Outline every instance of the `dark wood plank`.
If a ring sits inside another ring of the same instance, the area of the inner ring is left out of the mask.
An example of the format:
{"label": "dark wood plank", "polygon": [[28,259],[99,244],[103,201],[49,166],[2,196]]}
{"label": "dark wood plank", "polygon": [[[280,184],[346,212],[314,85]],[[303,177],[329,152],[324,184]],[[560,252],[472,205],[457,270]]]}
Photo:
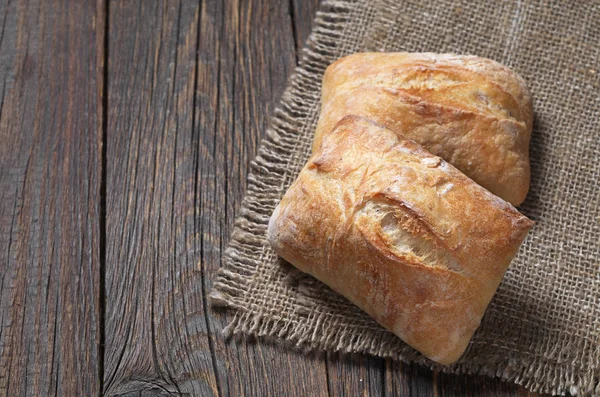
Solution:
{"label": "dark wood plank", "polygon": [[0,3],[0,325],[0,396],[98,395],[100,391],[100,251],[100,207],[102,124],[101,110],[103,42],[104,32],[102,1],[71,4],[61,1],[26,0]]}
{"label": "dark wood plank", "polygon": [[[205,291],[210,291],[216,271],[222,264],[222,253],[225,247],[246,186],[246,177],[250,160],[255,156],[259,142],[265,132],[272,114],[296,62],[289,3],[263,0],[213,0],[202,3],[198,63],[199,67],[197,97],[197,124],[201,151],[198,177],[201,226],[202,267],[205,274]],[[209,319],[222,395],[258,395],[263,396],[298,395],[327,396],[326,368],[324,355],[305,356],[279,345],[251,341],[225,342],[221,336],[221,331],[232,318],[223,312],[210,311]]]}
{"label": "dark wood plank", "polygon": [[385,395],[392,396],[411,396],[410,392],[411,390],[409,382],[409,365],[389,359],[385,359],[384,384]]}
{"label": "dark wood plank", "polygon": [[294,34],[297,52],[299,55],[310,34],[312,27],[312,22],[315,17],[320,4],[320,0],[290,0],[291,4],[290,9],[293,24]]}
{"label": "dark wood plank", "polygon": [[394,396],[398,395],[421,396],[425,397],[432,396],[437,396],[437,375],[425,368],[414,364],[409,364],[393,361],[389,359],[385,361],[385,385],[386,395]]}
{"label": "dark wood plank", "polygon": [[488,396],[492,397],[517,396],[529,397],[536,396],[540,396],[540,394],[530,392],[524,388],[512,383],[502,381],[496,378],[492,378],[483,376],[479,376],[439,374],[437,383],[439,391],[438,395],[444,397],[475,396]]}
{"label": "dark wood plank", "polygon": [[408,384],[411,396],[433,397],[437,397],[438,393],[438,374],[427,369],[427,368],[414,364],[401,364],[400,368],[406,374],[398,378],[397,373],[395,379],[399,379],[403,382],[407,382]]}
{"label": "dark wood plank", "polygon": [[328,354],[327,361],[330,395],[335,396],[378,396],[384,394],[384,384],[383,386],[384,375],[383,371],[385,360],[380,358],[356,354],[336,354]]}
{"label": "dark wood plank", "polygon": [[[271,5],[216,1],[201,3],[199,27],[197,77],[190,76],[190,49],[188,36],[196,38],[193,27],[198,14],[191,2],[165,6],[111,3],[109,24],[107,219],[106,394],[190,392],[195,395],[231,394],[234,390],[254,396],[265,391],[274,395],[287,390],[313,391],[326,390],[325,373],[303,356],[267,345],[234,345],[232,349],[224,347],[220,334],[224,319],[212,330],[206,328],[204,296],[208,281],[202,282],[208,257],[213,256],[212,270],[219,266],[221,248],[228,234],[229,221],[223,223],[223,214],[232,220],[241,199],[250,149],[256,151],[258,133],[262,134],[267,117],[258,118],[254,115],[266,99],[273,104],[271,86],[276,85],[281,93],[294,62],[294,49],[282,47],[293,38],[288,33],[278,41],[263,31],[265,22],[278,22],[288,11]],[[197,78],[197,104],[189,94]],[[194,110],[197,114],[196,129],[190,125]],[[324,368],[323,357],[312,360]],[[222,380],[218,382],[212,370],[216,368]],[[202,254],[202,268],[198,264],[197,254]],[[222,183],[211,187],[211,179]],[[210,354],[220,348],[224,354]],[[256,46],[256,34],[262,34]],[[270,12],[253,13],[256,9]],[[248,84],[261,81],[259,86]]]}
{"label": "dark wood plank", "polygon": [[451,397],[466,396],[526,396],[530,397],[540,395],[528,391],[520,386],[494,378],[482,376],[464,375],[453,375],[435,372],[415,364],[407,364],[386,360],[385,382],[387,395],[434,396],[432,397],[443,396]]}
{"label": "dark wood plank", "polygon": [[196,174],[199,150],[199,137],[193,126],[199,3],[195,0],[152,2],[142,0],[135,2],[111,2],[109,6],[107,172],[106,307],[105,395],[134,394],[166,395],[174,393],[207,396],[220,394],[213,366],[206,322],[197,230],[196,193],[202,187],[197,185]]}

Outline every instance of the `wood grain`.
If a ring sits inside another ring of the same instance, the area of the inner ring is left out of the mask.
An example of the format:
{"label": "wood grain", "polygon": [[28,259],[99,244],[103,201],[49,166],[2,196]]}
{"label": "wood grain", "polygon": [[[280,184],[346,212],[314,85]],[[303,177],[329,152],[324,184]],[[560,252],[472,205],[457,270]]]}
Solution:
{"label": "wood grain", "polygon": [[344,354],[334,353],[328,354],[327,361],[329,380],[329,387],[330,395],[335,396],[372,396],[383,395],[384,391],[383,378],[383,371],[384,359],[369,356],[354,354]]}
{"label": "wood grain", "polygon": [[105,395],[115,395],[134,392],[155,394],[186,393],[205,396],[218,395],[218,386],[213,367],[204,312],[205,307],[196,230],[196,177],[199,138],[193,127],[195,78],[199,10],[198,1],[140,2],[112,2],[109,9],[108,66],[106,294]]}
{"label": "wood grain", "polygon": [[[107,182],[107,224],[105,393],[109,395],[140,392],[165,393],[189,393],[193,395],[278,395],[286,391],[326,390],[325,373],[300,354],[284,354],[285,350],[266,345],[244,344],[224,345],[220,332],[227,319],[217,316],[209,318],[204,298],[214,272],[220,265],[220,255],[244,190],[247,165],[258,145],[258,137],[266,127],[267,117],[260,118],[266,103],[275,103],[271,90],[274,84],[281,91],[295,62],[291,30],[281,34],[280,29],[290,29],[290,23],[279,23],[288,13],[286,8],[258,2],[184,2],[155,3],[153,8],[141,3],[111,3],[109,25]],[[324,358],[315,358],[314,362],[324,367]],[[308,374],[299,378],[290,377],[289,373]],[[265,26],[272,26],[275,31],[265,31]]]}
{"label": "wood grain", "polygon": [[296,52],[299,58],[312,29],[312,22],[316,15],[320,2],[319,0],[290,0],[290,15],[292,23],[294,39],[296,46]]}
{"label": "wood grain", "polygon": [[439,396],[446,397],[473,396],[496,396],[500,397],[517,396],[529,396],[527,397],[539,396],[540,394],[530,392],[523,388],[512,383],[504,382],[493,378],[481,376],[458,375],[440,374],[438,380]]}
{"label": "wood grain", "polygon": [[0,396],[98,395],[100,391],[100,254],[101,115],[102,69],[103,3],[85,2],[69,6],[63,1],[32,1],[0,2],[0,340]]}

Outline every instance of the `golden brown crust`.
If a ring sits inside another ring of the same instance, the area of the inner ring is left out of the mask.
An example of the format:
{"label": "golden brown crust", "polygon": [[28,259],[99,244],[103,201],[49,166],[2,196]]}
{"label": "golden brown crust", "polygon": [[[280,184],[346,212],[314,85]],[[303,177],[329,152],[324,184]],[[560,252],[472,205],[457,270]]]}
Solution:
{"label": "golden brown crust", "polygon": [[321,115],[316,129],[313,149],[318,148],[324,135],[330,132],[339,120],[348,115],[360,115],[371,119],[398,133],[416,141],[433,153],[447,160],[472,179],[492,192],[515,205],[523,201],[529,188],[530,173],[528,152],[533,120],[531,97],[523,80],[506,67],[496,62],[478,57],[447,54],[409,53],[358,53],[341,59],[328,66],[323,79]]}
{"label": "golden brown crust", "polygon": [[433,155],[414,142],[401,137],[365,118],[349,116],[341,120],[308,162],[275,211],[269,223],[269,241],[277,253],[301,270],[316,277],[349,299],[409,344],[433,360],[443,364],[454,362],[462,355],[505,271],[533,223],[512,206],[475,183],[442,159]]}

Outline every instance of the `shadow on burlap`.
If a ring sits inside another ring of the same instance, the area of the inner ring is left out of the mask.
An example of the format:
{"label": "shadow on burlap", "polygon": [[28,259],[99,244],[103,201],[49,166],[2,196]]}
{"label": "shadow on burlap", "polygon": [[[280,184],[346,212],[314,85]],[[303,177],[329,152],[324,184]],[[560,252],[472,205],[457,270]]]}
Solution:
{"label": "shadow on burlap", "polygon": [[[281,338],[304,348],[363,353],[420,363],[451,373],[474,373],[500,377],[536,391],[600,396],[600,2],[519,1],[486,3],[463,0],[421,1],[342,1],[325,1],[317,17],[315,27],[256,159],[252,163],[247,192],[227,250],[225,267],[220,271],[211,295],[212,303],[234,309],[235,317],[225,331],[228,335],[240,333]],[[467,352],[457,364],[445,368],[432,364],[349,302],[318,281],[299,272],[276,257],[265,239],[268,221],[272,211],[309,156],[313,132],[318,118],[321,77],[327,65],[341,56],[362,51],[421,51],[471,54],[494,59],[509,66],[526,79],[534,97],[535,119],[531,145],[532,182],[530,193],[520,210],[537,222],[505,276]]]}

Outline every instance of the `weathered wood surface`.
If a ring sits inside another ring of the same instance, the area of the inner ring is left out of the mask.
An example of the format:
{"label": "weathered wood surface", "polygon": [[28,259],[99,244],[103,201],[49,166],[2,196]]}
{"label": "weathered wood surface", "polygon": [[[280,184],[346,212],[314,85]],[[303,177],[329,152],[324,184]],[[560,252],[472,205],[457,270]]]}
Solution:
{"label": "weathered wood surface", "polygon": [[208,308],[206,302],[246,186],[247,170],[310,31],[319,0],[208,0],[79,2],[75,5],[57,1],[25,0],[0,4],[0,396],[41,395],[137,395],[260,396],[301,395],[320,396],[393,395],[434,396],[486,395],[490,396],[529,395],[522,388],[488,378],[435,374],[423,368],[360,355],[319,354],[306,356],[273,343],[250,340],[227,342],[220,336],[231,315]]}
{"label": "weathered wood surface", "polygon": [[90,1],[72,5],[59,1],[24,0],[0,3],[0,396],[95,395],[100,393],[101,358],[100,221],[101,154],[102,139],[101,106],[104,25],[101,6]]}

